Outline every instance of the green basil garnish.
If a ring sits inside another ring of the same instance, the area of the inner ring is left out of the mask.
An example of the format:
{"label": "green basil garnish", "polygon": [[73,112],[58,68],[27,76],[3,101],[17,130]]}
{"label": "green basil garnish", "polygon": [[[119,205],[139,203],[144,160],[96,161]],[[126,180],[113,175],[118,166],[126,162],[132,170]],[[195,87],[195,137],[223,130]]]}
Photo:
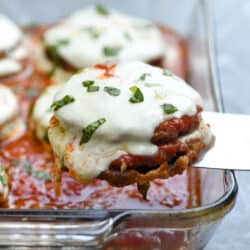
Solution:
{"label": "green basil garnish", "polygon": [[96,39],[98,39],[99,38],[101,33],[100,32],[97,28],[90,26],[89,27],[85,27],[80,30],[88,32],[91,37],[91,38]]}
{"label": "green basil garnish", "polygon": [[175,111],[179,111],[178,110],[175,106],[171,104],[165,104],[167,103],[163,104],[162,103],[161,107],[164,113],[167,114],[171,114],[177,112]]}
{"label": "green basil garnish", "polygon": [[110,87],[106,86],[104,87],[104,91],[108,93],[109,95],[114,96],[119,96],[120,94],[120,89],[114,87]]}
{"label": "green basil garnish", "polygon": [[99,86],[94,86],[92,85],[87,87],[87,92],[95,92],[99,91]]}
{"label": "green basil garnish", "polygon": [[2,185],[6,185],[8,182],[6,178],[2,175],[0,175],[0,183],[2,183]]}
{"label": "green basil garnish", "polygon": [[27,97],[32,98],[37,96],[38,95],[38,91],[36,87],[29,87],[31,88],[27,89],[26,93]]}
{"label": "green basil garnish", "polygon": [[117,56],[120,52],[122,48],[119,46],[112,46],[114,47],[110,46],[105,46],[103,49],[103,54],[107,57],[112,57]]}
{"label": "green basil garnish", "polygon": [[131,88],[130,86],[130,90],[133,94],[134,95],[130,97],[129,102],[134,103],[139,103],[144,101],[144,98],[143,94],[140,89],[136,86],[132,86]]}
{"label": "green basil garnish", "polygon": [[156,87],[161,85],[157,83],[156,83],[143,83],[144,86],[149,87]]}
{"label": "green basil garnish", "polygon": [[87,81],[83,81],[82,84],[84,87],[88,87],[92,85],[94,85],[95,82],[91,80],[85,80]]}
{"label": "green basil garnish", "polygon": [[34,169],[32,165],[30,162],[26,160],[23,164],[23,171],[30,175],[39,180],[44,180],[46,181],[51,179],[51,176],[49,172],[45,170],[34,170]]}
{"label": "green basil garnish", "polygon": [[84,72],[84,69],[77,69],[75,73],[76,74],[80,74]]}
{"label": "green basil garnish", "polygon": [[8,181],[4,175],[4,169],[2,165],[0,163],[0,183],[2,183],[2,185],[6,185],[8,182]]}
{"label": "green basil garnish", "polygon": [[168,76],[169,77],[174,75],[169,71],[164,69],[162,72],[162,73],[164,76]]}
{"label": "green basil garnish", "polygon": [[139,84],[141,81],[143,85],[147,87],[156,87],[161,85],[157,83],[151,83],[145,82],[146,78],[152,75],[149,73],[143,73],[139,78],[137,81],[139,81]]}
{"label": "green basil garnish", "polygon": [[26,160],[23,164],[22,166],[24,171],[25,172],[29,174],[32,174],[32,164],[28,161]]}
{"label": "green basil garnish", "polygon": [[145,73],[143,74],[139,77],[140,82],[141,81],[145,81],[147,76],[151,76],[151,74],[149,73]]}
{"label": "green basil garnish", "polygon": [[82,135],[80,141],[80,143],[78,144],[82,145],[83,143],[87,143],[91,138],[94,133],[100,126],[106,122],[106,119],[104,118],[102,118],[90,124],[85,128],[82,131]]}
{"label": "green basil garnish", "polygon": [[87,81],[83,81],[82,84],[84,87],[87,87],[87,92],[95,92],[99,91],[99,86],[94,86],[94,83],[96,83],[92,80],[85,80]]}
{"label": "green basil garnish", "polygon": [[63,107],[64,106],[69,104],[75,101],[75,99],[71,96],[67,95],[65,96],[61,99],[52,103],[51,108],[55,111],[56,111]]}
{"label": "green basil garnish", "polygon": [[108,10],[102,5],[97,5],[96,8],[97,13],[101,15],[106,16],[110,14]]}
{"label": "green basil garnish", "polygon": [[69,44],[69,40],[67,39],[63,39],[58,41],[56,41],[58,42],[52,45],[47,46],[47,48],[46,48],[51,58],[52,62],[52,68],[49,74],[49,75],[53,75],[57,69],[60,63],[60,57],[58,53],[59,49],[61,46],[65,46]]}
{"label": "green basil garnish", "polygon": [[44,170],[37,170],[32,172],[32,176],[39,180],[44,180],[46,181],[51,179],[51,176],[49,172]]}

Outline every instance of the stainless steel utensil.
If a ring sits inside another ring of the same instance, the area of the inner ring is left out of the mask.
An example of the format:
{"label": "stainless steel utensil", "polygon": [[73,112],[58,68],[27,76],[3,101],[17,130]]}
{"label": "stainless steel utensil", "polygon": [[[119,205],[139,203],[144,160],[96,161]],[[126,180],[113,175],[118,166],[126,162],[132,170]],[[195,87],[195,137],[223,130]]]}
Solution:
{"label": "stainless steel utensil", "polygon": [[201,160],[192,165],[198,167],[213,168],[225,169],[242,170],[250,170],[250,116],[244,115],[227,114],[212,112],[203,112],[202,116],[206,122],[210,124],[214,135],[215,135],[215,142],[212,148],[205,153]]}

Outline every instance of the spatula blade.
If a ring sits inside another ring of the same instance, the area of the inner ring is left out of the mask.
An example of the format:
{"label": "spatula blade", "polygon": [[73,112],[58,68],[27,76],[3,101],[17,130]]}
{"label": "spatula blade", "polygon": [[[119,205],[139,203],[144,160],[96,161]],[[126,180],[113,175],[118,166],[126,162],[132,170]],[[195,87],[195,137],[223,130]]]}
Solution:
{"label": "spatula blade", "polygon": [[201,159],[193,164],[194,167],[200,167],[222,169],[245,170],[250,170],[250,116],[244,115],[239,115],[227,114],[212,112],[203,112],[202,117],[204,118],[205,122],[211,125],[211,129],[216,138],[215,141],[214,146],[205,153]]}

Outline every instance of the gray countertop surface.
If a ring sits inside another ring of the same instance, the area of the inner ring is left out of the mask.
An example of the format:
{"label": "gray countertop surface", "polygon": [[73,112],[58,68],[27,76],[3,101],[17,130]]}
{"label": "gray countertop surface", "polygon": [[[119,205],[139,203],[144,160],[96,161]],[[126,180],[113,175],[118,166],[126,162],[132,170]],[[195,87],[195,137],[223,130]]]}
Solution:
{"label": "gray countertop surface", "polygon": [[[215,6],[216,27],[217,31],[218,57],[223,96],[226,112],[237,113],[250,114],[250,49],[249,45],[250,39],[250,0],[222,0],[216,1]],[[213,238],[205,250],[245,250],[250,249],[250,172],[235,172],[239,186],[239,190],[238,199],[235,207],[232,212],[227,215]]]}

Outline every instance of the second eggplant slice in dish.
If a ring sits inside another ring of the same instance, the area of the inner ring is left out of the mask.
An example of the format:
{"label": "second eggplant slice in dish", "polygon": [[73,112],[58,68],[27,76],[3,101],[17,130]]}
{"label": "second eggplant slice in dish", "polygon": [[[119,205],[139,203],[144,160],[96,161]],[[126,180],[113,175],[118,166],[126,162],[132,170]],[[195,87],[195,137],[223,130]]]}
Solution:
{"label": "second eggplant slice in dish", "polygon": [[55,155],[58,170],[67,169],[72,177],[83,183],[87,183],[96,178],[104,179],[114,186],[124,186],[133,183],[137,183],[140,191],[145,195],[150,181],[156,178],[167,178],[174,175],[179,174],[195,160],[199,157],[199,153],[209,147],[213,141],[213,136],[208,125],[201,118],[202,102],[200,95],[181,79],[160,68],[140,62],[135,61],[116,64],[99,64],[86,69],[81,73],[75,74],[58,92],[51,107],[54,111],[54,116],[51,120],[48,136]]}
{"label": "second eggplant slice in dish", "polygon": [[[50,26],[31,31],[31,37],[33,42],[37,68],[46,73],[57,83],[66,78],[77,70],[96,64],[110,61],[115,62],[137,60],[168,68],[185,79],[187,66],[186,62],[185,43],[179,35],[166,26],[161,26],[145,19],[134,17],[124,14],[112,9],[107,9],[102,6],[91,6],[75,12],[68,17]],[[40,34],[37,38],[36,33]]]}
{"label": "second eggplant slice in dish", "polygon": [[[132,17],[121,13],[115,10],[111,10],[101,6],[91,6],[75,12],[70,16],[51,26],[43,29],[35,28],[31,33],[33,36],[33,43],[35,50],[35,59],[38,70],[46,73],[55,85],[48,87],[37,101],[34,108],[33,117],[38,138],[47,141],[47,133],[50,117],[54,114],[49,107],[53,99],[54,94],[60,89],[60,85],[65,83],[73,73],[80,69],[99,63],[138,60],[146,62],[150,64],[166,67],[180,76],[185,78],[187,69],[185,47],[185,43],[180,36],[166,26],[160,26],[148,20]],[[34,39],[34,35],[41,32],[41,39]]]}

